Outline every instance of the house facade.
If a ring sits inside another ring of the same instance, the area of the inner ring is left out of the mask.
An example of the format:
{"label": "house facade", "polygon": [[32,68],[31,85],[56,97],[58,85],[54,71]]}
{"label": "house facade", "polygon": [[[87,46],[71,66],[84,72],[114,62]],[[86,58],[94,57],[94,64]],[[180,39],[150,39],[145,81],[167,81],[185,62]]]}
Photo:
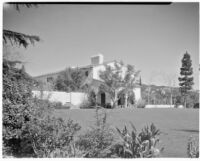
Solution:
{"label": "house facade", "polygon": [[[117,63],[116,61],[112,61],[104,62],[104,58],[102,54],[97,54],[99,55],[93,56],[91,58],[91,64],[87,66],[79,67],[77,67],[83,71],[85,75],[85,79],[82,82],[82,86],[87,86],[91,88],[95,92],[96,96],[96,100],[99,105],[105,106],[110,104],[111,106],[113,103],[109,95],[109,94],[99,90],[99,86],[103,83],[103,81],[100,77],[100,73],[101,71],[105,71],[107,65],[113,68],[115,67],[115,63]],[[61,71],[59,72],[53,73],[35,77],[35,79],[39,81],[47,84],[52,82],[55,81]],[[141,100],[141,87],[138,83],[134,89],[133,88],[134,97],[135,95],[135,99],[136,103],[140,98]],[[127,68],[125,65],[121,67],[122,71],[122,76],[125,75]],[[123,105],[123,99],[119,99],[121,100],[118,100],[118,105]]]}

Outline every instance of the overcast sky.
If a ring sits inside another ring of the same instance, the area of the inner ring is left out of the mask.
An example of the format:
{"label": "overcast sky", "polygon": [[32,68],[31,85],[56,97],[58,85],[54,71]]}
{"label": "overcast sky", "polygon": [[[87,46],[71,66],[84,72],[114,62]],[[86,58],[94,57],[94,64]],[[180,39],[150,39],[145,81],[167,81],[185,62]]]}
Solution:
{"label": "overcast sky", "polygon": [[163,79],[164,75],[174,76],[177,86],[181,63],[181,59],[186,51],[191,55],[194,71],[195,87],[197,90],[198,85],[199,43],[198,39],[199,33],[199,8],[198,3],[174,3],[170,5],[71,5],[67,4],[63,5],[41,5],[36,8],[21,8],[20,13],[11,7],[4,6],[3,21],[3,28],[29,34],[37,35],[41,37],[42,41],[26,49],[14,47],[7,47],[8,52],[21,53],[26,61],[25,68],[30,75],[35,76],[47,73],[59,71],[71,66],[82,66],[90,64],[90,57],[99,53],[103,53],[105,61],[116,60],[121,60],[126,64],[130,64],[135,65],[135,68],[141,71],[142,82],[147,83],[151,83],[159,85],[166,85],[167,81]]}

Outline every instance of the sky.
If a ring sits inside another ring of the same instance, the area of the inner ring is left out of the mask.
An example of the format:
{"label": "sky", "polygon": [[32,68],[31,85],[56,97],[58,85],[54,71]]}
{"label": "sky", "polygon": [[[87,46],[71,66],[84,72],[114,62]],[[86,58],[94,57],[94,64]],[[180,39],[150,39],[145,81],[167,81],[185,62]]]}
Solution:
{"label": "sky", "polygon": [[194,74],[194,89],[198,89],[199,85],[199,75],[198,71],[199,65],[199,8],[198,3],[173,3],[169,5],[82,5],[78,4],[74,5],[70,4],[39,5],[38,7],[29,8],[21,7],[19,13],[11,6],[4,4],[3,19],[3,28],[31,35],[37,35],[41,37],[41,42],[36,42],[34,46],[30,45],[27,49],[10,45],[11,44],[4,45],[4,53],[9,53],[17,55],[26,62],[25,65],[26,71],[33,76],[60,71],[68,67],[84,66],[90,64],[90,57],[100,53],[104,55],[104,61],[121,60],[126,64],[134,65],[136,69],[141,71],[142,82],[147,84],[166,85],[173,85],[178,86],[178,78],[180,74],[181,60],[186,50],[191,56]]}

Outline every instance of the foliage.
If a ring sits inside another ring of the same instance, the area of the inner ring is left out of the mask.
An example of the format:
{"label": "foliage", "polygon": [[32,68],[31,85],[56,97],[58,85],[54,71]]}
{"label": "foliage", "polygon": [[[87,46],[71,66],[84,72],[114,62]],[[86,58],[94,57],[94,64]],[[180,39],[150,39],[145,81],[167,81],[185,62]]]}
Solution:
{"label": "foliage", "polygon": [[8,4],[12,4],[17,11],[20,12],[20,7],[24,7],[22,6],[29,8],[33,7],[37,7],[38,5],[34,3],[35,4],[31,3],[23,3],[17,4],[19,3],[13,3],[11,2]]}
{"label": "foliage", "polygon": [[184,98],[185,108],[186,106],[186,98],[188,94],[188,90],[189,92],[192,88],[193,83],[193,79],[192,74],[193,74],[192,61],[189,54],[186,52],[183,57],[182,60],[182,67],[179,69],[181,70],[180,73],[181,77],[178,78],[180,87],[180,90],[181,94]]}
{"label": "foliage", "polygon": [[[151,86],[143,85],[141,89],[142,98],[149,104],[171,104],[171,97],[172,93],[171,91],[171,87],[161,86],[149,85]],[[173,90],[175,90],[174,88]]]}
{"label": "foliage", "polygon": [[[134,70],[134,67],[130,65],[125,66],[127,67],[125,74],[124,73],[123,68],[124,66],[122,62],[119,63],[115,62],[114,65],[114,67],[109,66],[111,65],[106,65],[106,67],[105,71],[101,71],[100,73],[100,77],[103,81],[103,82],[100,87],[100,90],[108,94],[109,94],[110,97],[113,103],[113,107],[117,107],[116,106],[118,99],[122,97],[122,93],[126,95],[126,96],[131,94],[132,93],[136,83],[136,79],[138,75],[139,72]],[[127,102],[127,96],[125,99],[125,102]],[[125,103],[125,106],[127,106],[127,103]]]}
{"label": "foliage", "polygon": [[92,90],[90,90],[88,96],[88,100],[90,104],[90,106],[96,106],[97,102],[96,101],[96,95],[94,91]]}
{"label": "foliage", "polygon": [[30,119],[30,110],[31,90],[30,88],[32,84],[31,78],[25,73],[18,69],[14,68],[14,63],[6,60],[4,60],[3,63],[3,143],[5,148],[7,149],[6,153],[7,153],[18,156],[22,153],[24,149],[21,146],[21,142],[23,139],[22,137],[23,129],[25,125]]}
{"label": "foliage", "polygon": [[189,91],[188,94],[186,106],[188,108],[195,108],[195,105],[199,103],[199,92],[197,91]]}
{"label": "foliage", "polygon": [[163,149],[159,150],[159,149],[155,147],[159,140],[157,137],[160,133],[160,130],[156,128],[154,124],[151,124],[150,128],[149,126],[145,127],[138,135],[136,129],[132,123],[131,124],[132,130],[130,133],[126,126],[124,128],[121,132],[121,130],[117,128],[117,131],[119,135],[119,142],[115,144],[112,148],[113,157],[132,158],[143,158],[143,157],[147,158],[154,157],[158,157],[160,153]]}
{"label": "foliage", "polygon": [[[29,43],[33,44],[37,41],[38,42],[40,41],[40,37],[38,36],[33,35],[29,35],[22,33],[17,32],[9,30],[3,29],[3,41],[6,45],[8,42],[9,41],[13,46],[13,42],[14,43],[20,46],[22,45],[25,49],[29,44]],[[38,6],[35,4],[28,3],[20,4],[14,3],[12,4],[17,11],[20,11],[20,7],[23,6],[27,7],[28,8],[35,6]]]}
{"label": "foliage", "polygon": [[21,33],[8,30],[5,30],[4,28],[3,33],[3,37],[4,43],[8,44],[7,43],[9,39],[9,41],[13,46],[13,42],[14,43],[20,46],[21,46],[22,44],[25,49],[29,44],[29,43],[33,44],[37,41],[38,43],[40,40],[39,36],[31,35],[29,35]]}
{"label": "foliage", "polygon": [[84,100],[80,105],[80,109],[90,109],[95,107],[90,105],[92,104],[87,100]]}
{"label": "foliage", "polygon": [[97,107],[98,103],[97,105],[96,96],[96,95],[94,91],[94,90],[91,89],[87,87],[87,90],[85,87],[85,91],[87,91],[87,100],[85,100],[81,103],[80,108],[83,109],[89,109]]}
{"label": "foliage", "polygon": [[128,105],[134,105],[136,102],[135,98],[135,94],[133,93],[132,93],[128,96],[128,100],[126,101],[128,101]]}
{"label": "foliage", "polygon": [[[174,106],[176,107],[184,104],[184,97],[182,96],[180,91],[179,88],[175,87],[159,86],[152,85],[148,86],[143,84],[143,85],[141,88],[141,93],[143,100],[145,100],[148,104],[148,100],[149,100],[149,104],[171,104],[171,100],[172,98],[172,104],[176,105]],[[188,91],[187,101],[186,106],[188,108],[194,108],[194,106],[196,107],[199,102],[199,95],[198,91],[194,90],[190,90],[192,91]],[[171,98],[171,89],[173,92],[173,97]],[[149,93],[150,93],[148,96],[148,90],[151,89]]]}
{"label": "foliage", "polygon": [[64,91],[68,92],[75,91],[80,91],[81,89],[82,82],[84,78],[84,72],[81,70],[77,68],[76,69],[68,68],[65,71],[61,72],[61,73],[58,77],[55,83],[55,89],[59,91]]}
{"label": "foliage", "polygon": [[96,157],[100,158],[107,157],[107,155],[110,151],[109,152],[109,147],[110,147],[114,139],[112,129],[108,126],[107,121],[107,117],[106,113],[102,114],[99,113],[99,109],[97,109],[96,112],[96,121],[95,126],[91,127],[85,134],[81,135],[80,136],[77,142],[77,144],[80,148],[81,149],[85,151],[85,157],[91,158]]}
{"label": "foliage", "polygon": [[39,102],[34,102],[34,106],[33,104],[34,109],[32,117],[28,124],[27,129],[28,133],[27,134],[31,139],[31,144],[34,151],[37,157],[56,157],[55,152],[57,150],[65,152],[65,157],[70,157],[72,154],[71,149],[71,145],[73,142],[74,136],[79,129],[80,131],[80,126],[72,121],[73,120],[69,120],[66,122],[60,118],[53,117],[51,113],[54,112],[47,107],[44,106],[47,105],[43,103],[42,104],[43,100],[39,100]]}
{"label": "foliage", "polygon": [[142,99],[141,99],[137,101],[136,107],[139,108],[145,108],[146,104],[146,101]]}
{"label": "foliage", "polygon": [[188,141],[187,148],[187,153],[188,157],[193,158],[199,158],[199,145],[198,141],[197,141],[192,137],[190,137]]}
{"label": "foliage", "polygon": [[61,119],[53,117],[51,112],[52,112],[54,108],[53,104],[46,100],[33,99],[31,93],[31,88],[34,82],[24,71],[14,68],[14,63],[4,60],[3,65],[3,156],[26,157],[50,157],[56,149],[63,150],[62,148],[65,148],[65,153],[67,152],[68,156],[71,156],[71,151],[66,151],[66,148],[69,148],[73,139],[74,134],[80,129],[79,125],[74,123],[70,119],[67,123]]}

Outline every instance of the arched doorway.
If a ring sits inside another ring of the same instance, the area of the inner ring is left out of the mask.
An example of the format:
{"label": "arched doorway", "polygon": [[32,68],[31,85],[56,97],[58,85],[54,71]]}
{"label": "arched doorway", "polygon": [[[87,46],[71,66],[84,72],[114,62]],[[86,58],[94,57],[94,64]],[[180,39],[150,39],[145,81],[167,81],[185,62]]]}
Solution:
{"label": "arched doorway", "polygon": [[101,95],[101,106],[105,106],[106,104],[106,96],[104,92],[102,92]]}

